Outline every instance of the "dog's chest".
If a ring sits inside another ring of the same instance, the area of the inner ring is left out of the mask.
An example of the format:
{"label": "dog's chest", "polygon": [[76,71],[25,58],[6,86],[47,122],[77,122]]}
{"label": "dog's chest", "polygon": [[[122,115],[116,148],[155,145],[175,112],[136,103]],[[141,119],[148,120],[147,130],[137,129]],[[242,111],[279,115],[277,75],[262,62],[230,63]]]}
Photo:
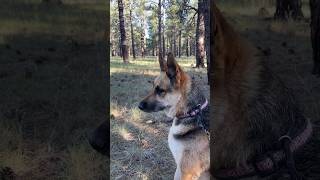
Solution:
{"label": "dog's chest", "polygon": [[179,163],[181,160],[183,152],[185,148],[185,144],[179,140],[178,141],[175,137],[174,139],[174,134],[176,133],[175,128],[173,125],[170,129],[168,137],[169,148],[170,148],[172,154],[173,154],[176,164],[180,164]]}

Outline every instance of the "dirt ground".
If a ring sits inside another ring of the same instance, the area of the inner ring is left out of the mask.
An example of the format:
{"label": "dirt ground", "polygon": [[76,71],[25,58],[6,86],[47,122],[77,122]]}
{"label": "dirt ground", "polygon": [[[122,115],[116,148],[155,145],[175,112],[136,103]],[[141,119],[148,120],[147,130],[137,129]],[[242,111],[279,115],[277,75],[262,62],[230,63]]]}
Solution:
{"label": "dirt ground", "polygon": [[0,8],[0,125],[0,179],[21,179],[25,180],[50,179],[72,179],[76,180],[103,179],[109,179],[108,168],[108,159],[94,151],[88,143],[87,134],[106,118],[106,106],[107,100],[101,97],[107,97],[106,82],[106,42],[104,35],[106,28],[107,3],[70,3],[66,0],[63,5],[41,3],[41,0],[20,0],[10,1],[2,0]]}

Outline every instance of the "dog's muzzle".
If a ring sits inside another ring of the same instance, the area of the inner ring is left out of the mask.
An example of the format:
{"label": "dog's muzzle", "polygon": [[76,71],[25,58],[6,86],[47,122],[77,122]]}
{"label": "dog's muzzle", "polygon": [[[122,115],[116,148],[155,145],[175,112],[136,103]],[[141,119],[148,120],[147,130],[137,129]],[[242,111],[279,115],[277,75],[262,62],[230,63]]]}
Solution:
{"label": "dog's muzzle", "polygon": [[139,109],[145,112],[156,112],[164,110],[166,107],[157,102],[155,102],[149,103],[145,101],[141,101],[138,106]]}

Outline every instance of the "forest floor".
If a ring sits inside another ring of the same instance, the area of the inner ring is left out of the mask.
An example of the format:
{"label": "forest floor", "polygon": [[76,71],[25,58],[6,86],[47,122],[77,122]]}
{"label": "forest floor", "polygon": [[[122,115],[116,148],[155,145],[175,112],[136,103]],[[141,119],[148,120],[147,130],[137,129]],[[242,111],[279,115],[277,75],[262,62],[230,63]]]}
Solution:
{"label": "forest floor", "polygon": [[107,97],[106,90],[105,70],[106,56],[106,41],[104,36],[106,25],[107,4],[81,4],[69,3],[65,0],[63,5],[57,5],[41,3],[41,0],[17,0],[13,1],[1,0],[0,13],[0,128],[0,179],[18,179],[28,180],[57,179],[86,180],[109,179],[108,168],[108,159],[93,150],[87,141],[87,134],[106,119],[106,101],[103,97]]}
{"label": "forest floor", "polygon": [[[111,91],[110,95],[111,133],[111,179],[161,179],[165,180],[173,178],[176,166],[172,155],[168,147],[167,138],[171,123],[168,123],[166,118],[163,112],[155,113],[144,113],[138,109],[138,103],[148,94],[152,87],[152,83],[154,79],[160,72],[159,65],[157,57],[150,57],[143,59],[139,58],[127,65],[123,64],[122,59],[112,57],[110,64],[110,76],[111,80],[110,85]],[[192,64],[196,61],[194,57],[190,58],[177,58],[178,62],[187,73],[196,80],[203,83],[202,89],[208,96],[209,92],[209,86],[207,86],[206,69],[202,69],[192,68]]]}

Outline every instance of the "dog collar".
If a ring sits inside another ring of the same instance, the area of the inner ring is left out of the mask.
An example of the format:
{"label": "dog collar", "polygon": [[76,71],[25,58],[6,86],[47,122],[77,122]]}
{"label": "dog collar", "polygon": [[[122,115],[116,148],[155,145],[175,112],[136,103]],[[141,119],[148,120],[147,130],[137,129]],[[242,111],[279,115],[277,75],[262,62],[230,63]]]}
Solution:
{"label": "dog collar", "polygon": [[304,130],[294,138],[292,139],[288,136],[283,136],[278,139],[281,141],[284,139],[289,139],[290,141],[287,146],[287,150],[282,150],[276,151],[272,153],[268,153],[260,158],[256,159],[255,161],[250,163],[246,163],[238,167],[231,169],[221,169],[212,175],[219,179],[238,179],[255,176],[255,175],[264,177],[272,174],[278,169],[278,165],[281,161],[291,159],[293,158],[288,157],[288,153],[291,154],[297,150],[305,144],[312,134],[312,123],[308,119]]}
{"label": "dog collar", "polygon": [[205,101],[203,104],[199,104],[194,108],[186,113],[180,116],[177,116],[178,119],[183,119],[196,116],[197,115],[202,111],[208,106],[208,102],[206,98]]}
{"label": "dog collar", "polygon": [[206,98],[205,101],[203,104],[198,104],[197,106],[186,113],[184,115],[178,116],[176,118],[181,120],[182,119],[196,117],[196,122],[201,129],[207,134],[209,141],[210,139],[210,133],[208,127],[207,127],[205,122],[203,121],[202,112],[208,105],[208,102]]}

